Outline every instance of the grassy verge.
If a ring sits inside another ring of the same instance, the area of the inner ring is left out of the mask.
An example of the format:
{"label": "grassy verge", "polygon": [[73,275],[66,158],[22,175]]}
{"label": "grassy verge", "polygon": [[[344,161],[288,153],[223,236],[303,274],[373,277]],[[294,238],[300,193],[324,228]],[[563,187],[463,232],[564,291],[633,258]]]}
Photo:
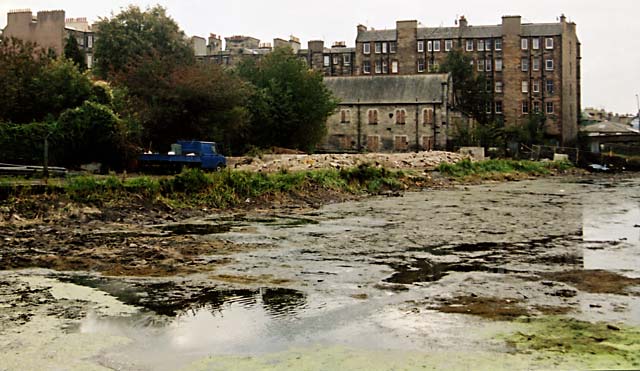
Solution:
{"label": "grassy verge", "polygon": [[[293,172],[261,173],[228,170],[216,173],[206,173],[198,169],[186,169],[181,173],[171,177],[155,177],[141,176],[128,178],[115,176],[102,177],[96,176],[78,176],[47,185],[23,185],[17,186],[3,185],[0,199],[12,197],[26,197],[30,194],[46,193],[63,194],[75,202],[98,205],[123,203],[133,197],[144,202],[160,201],[171,206],[202,206],[224,209],[244,204],[247,199],[253,200],[288,195],[316,196],[331,194],[379,194],[386,191],[395,191],[412,188],[422,188],[435,184],[429,176],[415,172],[392,171],[368,165],[362,165],[356,168],[315,170]],[[437,169],[445,176],[457,180],[465,181],[470,177],[474,179],[496,179],[495,174],[545,175],[555,170],[564,170],[572,165],[563,163],[541,163],[526,161],[491,160],[482,162],[473,162],[466,160],[454,165],[443,164]],[[510,179],[505,176],[501,179]]]}
{"label": "grassy verge", "polygon": [[383,168],[361,166],[353,169],[292,172],[284,171],[272,174],[235,171],[227,171],[216,173],[206,173],[196,169],[186,169],[175,177],[157,178],[146,176],[124,179],[113,176],[102,178],[91,176],[81,176],[68,179],[62,189],[72,200],[83,203],[101,203],[126,195],[135,195],[146,200],[152,200],[160,197],[171,203],[187,206],[205,205],[216,208],[229,208],[242,203],[246,200],[271,195],[295,193],[312,193],[320,190],[352,194],[367,193],[376,194],[386,190],[397,190],[403,188],[405,173],[397,171],[392,172]]}
{"label": "grassy verge", "polygon": [[526,161],[504,160],[491,160],[475,162],[466,159],[455,164],[441,163],[437,170],[444,175],[454,178],[468,178],[472,177],[485,179],[489,178],[493,178],[497,175],[505,174],[540,175],[547,175],[554,171],[563,171],[573,167],[572,163],[564,162],[544,162]]}

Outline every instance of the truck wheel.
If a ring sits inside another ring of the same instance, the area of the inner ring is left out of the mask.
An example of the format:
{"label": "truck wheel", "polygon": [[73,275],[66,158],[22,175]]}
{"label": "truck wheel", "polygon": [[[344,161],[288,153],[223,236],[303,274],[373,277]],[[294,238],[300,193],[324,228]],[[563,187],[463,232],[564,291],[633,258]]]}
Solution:
{"label": "truck wheel", "polygon": [[217,172],[221,172],[224,168],[223,166],[219,164],[219,165],[216,166],[215,171]]}

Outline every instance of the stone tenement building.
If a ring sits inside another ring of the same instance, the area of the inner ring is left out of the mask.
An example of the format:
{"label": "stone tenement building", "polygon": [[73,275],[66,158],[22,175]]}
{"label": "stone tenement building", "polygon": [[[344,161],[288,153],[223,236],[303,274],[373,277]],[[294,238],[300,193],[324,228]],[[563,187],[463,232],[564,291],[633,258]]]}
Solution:
{"label": "stone tenement building", "polygon": [[83,50],[86,56],[86,63],[89,68],[93,65],[93,52],[94,34],[86,18],[74,18],[66,19],[64,10],[44,11],[38,12],[35,18],[30,10],[14,10],[7,13],[7,24],[2,33],[3,37],[13,37],[38,44],[42,48],[54,50],[57,55],[62,55],[64,50],[65,40],[69,35],[73,36],[77,39],[79,47]]}
{"label": "stone tenement building", "polygon": [[364,149],[371,152],[401,152],[444,148],[447,142],[447,130],[449,118],[449,108],[452,96],[450,89],[451,82],[449,74],[431,74],[427,75],[400,75],[349,77],[325,77],[325,84],[340,101],[338,109],[327,121],[328,135],[321,149],[332,152],[343,151],[359,152]]}
{"label": "stone tenement building", "polygon": [[[325,47],[323,41],[308,41],[308,49],[300,49],[298,41],[293,50],[314,69],[322,72],[326,76],[361,76],[416,75],[437,73],[449,52],[457,48],[472,58],[475,72],[485,75],[488,81],[487,88],[493,96],[493,103],[486,111],[497,120],[502,120],[508,126],[526,124],[531,113],[542,112],[546,117],[545,129],[547,137],[565,145],[572,145],[577,137],[581,109],[580,56],[580,43],[577,37],[575,23],[568,22],[563,15],[557,23],[522,23],[520,16],[504,16],[500,25],[480,26],[469,25],[465,17],[461,17],[456,27],[419,27],[417,21],[398,21],[394,30],[373,30],[361,25],[357,27],[356,47],[346,47],[345,42],[337,42],[330,48]],[[221,64],[233,64],[244,55],[260,56],[270,52],[272,46],[254,39],[253,44],[246,44],[234,51],[230,48],[207,58]],[[219,38],[215,39],[219,48],[221,43]]]}
{"label": "stone tenement building", "polygon": [[476,73],[484,74],[493,97],[493,104],[486,112],[501,120],[508,126],[526,124],[530,113],[543,112],[547,118],[545,129],[547,136],[565,145],[573,144],[577,137],[580,114],[580,44],[577,37],[575,24],[567,22],[563,15],[558,23],[540,24],[522,24],[520,16],[504,16],[501,25],[489,26],[471,26],[463,16],[456,27],[442,27],[432,28],[418,27],[417,21],[398,21],[395,30],[368,30],[363,26],[358,26],[358,35],[356,40],[355,75],[380,75],[395,74],[404,75],[436,73],[449,52],[457,48],[470,56]]}

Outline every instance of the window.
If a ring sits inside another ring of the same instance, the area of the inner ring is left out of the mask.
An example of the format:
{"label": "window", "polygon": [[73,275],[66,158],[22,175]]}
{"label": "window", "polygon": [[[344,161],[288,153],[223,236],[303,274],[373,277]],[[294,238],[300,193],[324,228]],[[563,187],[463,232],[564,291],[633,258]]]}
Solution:
{"label": "window", "polygon": [[370,43],[364,43],[363,46],[363,53],[366,54],[370,54],[371,52],[371,47]]}
{"label": "window", "polygon": [[351,55],[349,54],[344,54],[343,57],[343,62],[344,66],[350,66],[351,62]]}
{"label": "window", "polygon": [[466,51],[473,51],[474,47],[474,41],[472,40],[467,40],[466,43]]}
{"label": "window", "polygon": [[546,113],[549,114],[553,114],[554,112],[554,106],[553,102],[546,102]]}
{"label": "window", "polygon": [[402,125],[406,124],[406,111],[402,109],[399,109],[395,111],[396,119],[396,124],[400,124]]}
{"label": "window", "polygon": [[382,62],[379,60],[378,59],[375,63],[375,73],[378,74],[382,73]]}
{"label": "window", "polygon": [[527,50],[528,48],[528,39],[524,38],[522,38],[521,41],[521,49],[523,50]]}
{"label": "window", "polygon": [[435,52],[439,52],[441,49],[441,41],[439,40],[434,40],[433,45],[433,49]]}
{"label": "window", "polygon": [[92,69],[93,59],[92,55],[88,54],[86,57],[86,60],[87,68]]}
{"label": "window", "polygon": [[428,71],[431,72],[439,72],[439,65],[437,62],[433,61],[429,61],[428,64]]}
{"label": "window", "polygon": [[388,52],[388,43],[384,42],[383,44],[382,42],[382,53],[385,54]]}
{"label": "window", "polygon": [[497,71],[499,72],[503,70],[503,60],[499,58],[495,60],[495,71]]}
{"label": "window", "polygon": [[397,46],[396,42],[390,42],[389,45],[389,52],[392,53],[396,53],[397,47]]}
{"label": "window", "polygon": [[490,114],[492,113],[492,106],[494,105],[489,102],[488,102],[486,103],[485,104],[485,113]]}
{"label": "window", "polygon": [[484,51],[485,49],[484,40],[478,40],[477,43],[477,50],[480,51]]}
{"label": "window", "polygon": [[363,74],[370,74],[371,72],[371,66],[370,61],[366,60],[367,61],[363,61]]}
{"label": "window", "polygon": [[548,71],[553,71],[554,69],[554,61],[551,59],[547,59],[545,62],[545,69]]}
{"label": "window", "polygon": [[407,136],[405,135],[397,135],[395,136],[394,137],[394,150],[401,151],[406,151],[408,148],[408,143]]}
{"label": "window", "polygon": [[382,50],[382,44],[380,42],[376,42],[375,45],[375,50],[374,50],[376,54],[380,54]]}
{"label": "window", "polygon": [[433,109],[424,109],[423,112],[423,124],[426,125],[432,125],[434,122],[434,113]]}
{"label": "window", "polygon": [[500,38],[494,40],[494,50],[499,51],[503,50],[502,49],[502,39],[498,39]]}
{"label": "window", "polygon": [[418,41],[417,44],[417,51],[420,53],[424,52],[424,41]]}
{"label": "window", "polygon": [[485,50],[487,51],[491,51],[492,49],[492,41],[491,39],[487,39],[485,42]]}
{"label": "window", "polygon": [[554,47],[554,39],[550,37],[545,39],[545,48],[548,49],[553,49]]}
{"label": "window", "polygon": [[533,71],[539,71],[540,69],[540,59],[538,58],[534,58],[533,61],[533,65],[532,67]]}
{"label": "window", "polygon": [[528,114],[529,112],[529,106],[528,101],[523,101],[522,104],[522,113],[524,114]]}
{"label": "window", "polygon": [[540,81],[538,80],[534,80],[533,83],[533,92],[535,93],[539,93],[540,91]]}
{"label": "window", "polygon": [[477,70],[480,71],[484,71],[484,60],[478,60],[477,66]]}
{"label": "window", "polygon": [[391,70],[391,71],[393,74],[397,74],[398,72],[398,62],[399,61],[396,60],[392,61]]}
{"label": "window", "polygon": [[540,111],[540,102],[536,101],[534,102],[533,103],[533,112],[535,113],[539,113]]}
{"label": "window", "polygon": [[528,93],[529,91],[529,82],[527,81],[522,81],[521,86],[522,93]]}
{"label": "window", "polygon": [[453,48],[453,41],[451,40],[445,40],[445,51],[448,52]]}
{"label": "window", "polygon": [[93,44],[93,35],[88,35],[87,38],[87,46],[88,48],[92,48]]}
{"label": "window", "polygon": [[323,63],[324,67],[326,67],[330,66],[330,57],[329,55],[325,55],[323,58],[324,62]]}
{"label": "window", "polygon": [[371,126],[372,125],[378,124],[378,111],[377,109],[373,109],[368,111],[368,122]]}
{"label": "window", "polygon": [[385,60],[383,60],[382,63],[382,73],[384,74],[388,74],[389,70],[388,72],[388,62]]}
{"label": "window", "polygon": [[344,109],[340,111],[341,117],[341,123],[349,123],[350,121],[350,110]]}
{"label": "window", "polygon": [[536,50],[540,49],[540,39],[537,37],[532,39],[532,49]]}
{"label": "window", "polygon": [[339,64],[339,60],[340,60],[339,56],[333,56],[333,63],[334,65],[338,65]]}
{"label": "window", "polygon": [[379,150],[380,144],[380,137],[377,135],[370,135],[368,136],[367,137],[367,150],[371,152],[376,152]]}
{"label": "window", "polygon": [[554,94],[554,81],[550,79],[546,80],[546,92],[551,95],[552,94]]}
{"label": "window", "polygon": [[485,70],[487,71],[491,71],[492,69],[492,59],[486,59],[485,64]]}
{"label": "window", "polygon": [[85,44],[85,38],[83,37],[77,37],[76,39],[78,44],[81,46],[84,46]]}
{"label": "window", "polygon": [[432,52],[433,50],[433,41],[428,41],[427,44],[427,50],[428,52]]}
{"label": "window", "polygon": [[485,88],[486,92],[492,92],[493,86],[490,80],[486,80],[485,83]]}
{"label": "window", "polygon": [[495,113],[497,114],[501,114],[503,111],[502,102],[500,101],[496,101],[495,104]]}
{"label": "window", "polygon": [[423,58],[419,58],[417,62],[418,65],[417,66],[418,72],[424,72],[425,70],[425,60]]}
{"label": "window", "polygon": [[495,92],[498,93],[502,93],[503,91],[503,82],[501,81],[496,81],[495,84]]}
{"label": "window", "polygon": [[529,69],[529,60],[525,58],[521,59],[521,69],[523,72],[527,72]]}

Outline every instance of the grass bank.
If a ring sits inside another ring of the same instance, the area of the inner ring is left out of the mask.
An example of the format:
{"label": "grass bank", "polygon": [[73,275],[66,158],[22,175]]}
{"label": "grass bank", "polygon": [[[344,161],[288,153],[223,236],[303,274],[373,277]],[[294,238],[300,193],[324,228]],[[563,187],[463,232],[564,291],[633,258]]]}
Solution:
{"label": "grass bank", "polygon": [[317,197],[340,194],[349,195],[378,194],[389,191],[395,192],[407,189],[417,189],[471,179],[495,179],[498,173],[503,180],[534,175],[545,175],[555,171],[568,169],[571,165],[563,163],[543,163],[527,161],[490,160],[476,163],[466,160],[454,165],[443,164],[437,169],[442,174],[438,176],[420,171],[391,171],[380,167],[365,165],[348,169],[330,169],[289,172],[263,173],[228,170],[215,173],[207,173],[197,169],[186,169],[176,176],[162,177],[138,176],[134,177],[110,176],[77,176],[45,185],[40,184],[13,186],[7,181],[2,183],[4,199],[26,197],[33,194],[61,194],[78,203],[100,205],[122,202],[132,198],[145,202],[157,201],[177,207],[203,206],[222,209],[232,208],[244,204],[249,200],[270,199],[295,195],[306,197]]}
{"label": "grass bank", "polygon": [[504,175],[516,175],[537,176],[548,175],[554,172],[561,172],[573,168],[572,164],[568,162],[541,162],[521,160],[520,161],[510,160],[490,160],[475,162],[466,159],[454,164],[443,163],[438,166],[437,170],[444,175],[450,177],[458,179],[468,179],[472,178],[489,179],[499,178]]}
{"label": "grass bank", "polygon": [[83,176],[71,178],[63,185],[63,191],[74,201],[84,203],[100,203],[123,195],[134,194],[146,200],[152,200],[160,197],[179,206],[193,206],[206,205],[213,208],[229,208],[244,203],[248,199],[255,199],[263,197],[297,193],[308,194],[323,192],[358,194],[364,193],[375,194],[388,190],[398,190],[404,187],[405,173],[400,171],[391,172],[383,168],[368,166],[361,166],[357,168],[337,170],[319,170],[295,172],[259,173],[229,170],[215,173],[207,173],[197,169],[186,169],[175,176],[163,178],[143,176],[125,179],[114,176],[106,177]]}

